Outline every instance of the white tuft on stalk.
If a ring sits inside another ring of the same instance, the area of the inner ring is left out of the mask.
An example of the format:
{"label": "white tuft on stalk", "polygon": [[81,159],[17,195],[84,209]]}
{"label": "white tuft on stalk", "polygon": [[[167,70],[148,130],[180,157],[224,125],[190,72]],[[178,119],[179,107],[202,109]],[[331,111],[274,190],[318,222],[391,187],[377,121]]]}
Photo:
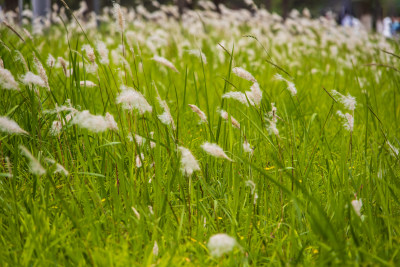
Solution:
{"label": "white tuft on stalk", "polygon": [[100,56],[100,63],[108,65],[109,63],[109,51],[104,43],[100,41],[98,41],[97,44],[97,50]]}
{"label": "white tuft on stalk", "polygon": [[395,157],[398,156],[399,156],[399,149],[390,143],[388,139],[387,142],[388,147],[389,145],[390,150],[390,154]]}
{"label": "white tuft on stalk", "polygon": [[42,78],[40,76],[36,75],[35,74],[31,72],[27,72],[26,74],[21,77],[21,82],[26,85],[36,85],[42,87],[46,87],[46,85]]}
{"label": "white tuft on stalk", "polygon": [[26,131],[21,128],[15,121],[8,118],[9,117],[4,117],[0,116],[0,131],[5,132],[9,134],[24,134],[29,135]]}
{"label": "white tuft on stalk", "polygon": [[279,74],[275,74],[275,77],[277,80],[284,81],[287,83],[287,88],[291,94],[293,96],[297,95],[297,91],[296,87],[294,83],[286,79],[281,75]]}
{"label": "white tuft on stalk", "polygon": [[154,55],[152,59],[153,60],[169,68],[178,73],[180,72],[176,69],[176,68],[173,63],[166,59],[166,58],[155,55]]}
{"label": "white tuft on stalk", "polygon": [[157,99],[161,107],[163,108],[164,112],[160,115],[157,116],[163,124],[167,125],[171,125],[172,129],[174,130],[176,129],[174,121],[169,108],[167,104],[164,100],[162,100],[158,92],[157,88],[156,87],[157,96],[158,94]]}
{"label": "white tuft on stalk", "polygon": [[56,165],[56,169],[55,169],[54,173],[60,173],[64,175],[65,176],[69,176],[69,172],[60,164],[56,162],[53,159],[49,158],[44,159],[49,163],[53,165],[55,164]]}
{"label": "white tuft on stalk", "polygon": [[226,234],[222,233],[211,236],[207,245],[210,252],[211,256],[216,257],[220,257],[225,254],[231,252],[236,245],[237,244],[235,239]]}
{"label": "white tuft on stalk", "polygon": [[136,91],[132,88],[128,87],[123,87],[121,92],[118,96],[116,100],[117,105],[118,104],[123,104],[123,108],[126,109],[130,110],[135,109],[142,115],[146,112],[152,113],[152,108],[149,104],[145,98],[140,92]]}
{"label": "white tuft on stalk", "polygon": [[3,89],[12,90],[20,90],[18,83],[15,80],[12,74],[9,70],[2,68],[0,68],[0,85]]}
{"label": "white tuft on stalk", "polygon": [[184,147],[180,146],[178,148],[180,151],[182,156],[181,157],[181,170],[184,175],[190,176],[192,175],[194,171],[199,171],[200,169],[200,167],[196,159],[190,151],[190,150]]}
{"label": "white tuft on stalk", "polygon": [[46,88],[50,91],[50,87],[48,82],[48,78],[45,70],[42,64],[39,60],[34,53],[34,59],[37,71],[38,71],[40,77],[44,82]]}
{"label": "white tuft on stalk", "polygon": [[86,44],[82,46],[82,51],[85,51],[86,53],[86,55],[91,63],[94,64],[95,62],[96,57],[93,49],[89,44]]}
{"label": "white tuft on stalk", "polygon": [[344,105],[345,108],[351,111],[354,111],[356,107],[356,101],[355,97],[351,96],[350,94],[344,95],[335,90],[332,90],[331,92],[333,96],[337,96],[338,97],[340,102]]}
{"label": "white tuft on stalk", "polygon": [[253,149],[252,149],[250,144],[249,144],[247,140],[245,140],[243,144],[243,150],[248,153],[253,154]]}
{"label": "white tuft on stalk", "polygon": [[80,81],[80,86],[93,87],[97,86],[94,82],[87,80],[85,81]]}
{"label": "white tuft on stalk", "polygon": [[258,106],[260,105],[262,98],[262,92],[258,83],[259,82],[255,82],[251,87],[250,90],[252,91],[246,93],[249,98],[250,99]]}
{"label": "white tuft on stalk", "polygon": [[192,110],[194,112],[200,117],[200,123],[199,121],[200,125],[202,123],[207,123],[207,118],[204,112],[199,109],[196,105],[190,104],[189,105],[189,106]]}
{"label": "white tuft on stalk", "polygon": [[73,116],[71,123],[87,129],[93,132],[103,132],[107,130],[108,129],[114,130],[118,130],[118,128],[117,124],[114,119],[114,118],[111,114],[107,113],[104,117],[99,115],[93,115],[87,110],[85,110],[81,112],[76,112]]}
{"label": "white tuft on stalk", "polygon": [[[232,116],[230,116],[231,122],[234,127],[238,129],[240,129],[240,123]],[[221,116],[224,120],[228,120],[229,118],[229,114],[227,112],[223,110],[219,110],[219,112]]]}
{"label": "white tuft on stalk", "polygon": [[250,95],[247,95],[241,92],[235,91],[230,91],[232,92],[228,92],[223,95],[222,98],[233,99],[238,101],[243,104],[247,106],[249,106],[249,104],[250,102],[250,105],[254,105],[254,103],[249,96]]}
{"label": "white tuft on stalk", "polygon": [[351,132],[353,132],[354,124],[354,118],[351,114],[347,113],[343,114],[339,109],[337,112],[337,115],[341,117],[344,120],[343,125],[345,129]]}
{"label": "white tuft on stalk", "polygon": [[232,161],[225,153],[221,147],[214,143],[213,143],[206,142],[202,144],[201,147],[204,151],[210,155],[218,158],[222,158]]}
{"label": "white tuft on stalk", "polygon": [[42,166],[38,160],[23,146],[21,144],[19,147],[23,155],[28,158],[29,162],[29,164],[30,172],[35,175],[41,176],[45,174],[46,172],[46,171]]}
{"label": "white tuft on stalk", "polygon": [[268,117],[265,119],[269,122],[269,126],[267,126],[267,127],[269,134],[273,134],[279,137],[279,131],[276,126],[278,117],[277,114],[277,108],[275,107],[275,103],[271,103],[271,110],[272,111],[268,112]]}
{"label": "white tuft on stalk", "polygon": [[257,82],[253,75],[246,70],[240,67],[236,67],[232,69],[232,72],[239,77],[245,79],[254,83]]}
{"label": "white tuft on stalk", "polygon": [[114,2],[113,5],[113,10],[114,16],[116,20],[117,24],[118,27],[117,27],[120,32],[123,32],[125,28],[125,19],[122,11],[120,5]]}
{"label": "white tuft on stalk", "polygon": [[355,199],[357,200],[352,200],[352,202],[351,203],[354,210],[359,217],[361,217],[362,199],[361,201],[361,199],[359,200]]}
{"label": "white tuft on stalk", "polygon": [[49,54],[47,59],[46,63],[48,67],[53,68],[55,64],[56,60],[51,54]]}
{"label": "white tuft on stalk", "polygon": [[201,58],[202,62],[205,64],[207,64],[207,59],[204,53],[198,50],[188,50],[187,52],[191,55]]}

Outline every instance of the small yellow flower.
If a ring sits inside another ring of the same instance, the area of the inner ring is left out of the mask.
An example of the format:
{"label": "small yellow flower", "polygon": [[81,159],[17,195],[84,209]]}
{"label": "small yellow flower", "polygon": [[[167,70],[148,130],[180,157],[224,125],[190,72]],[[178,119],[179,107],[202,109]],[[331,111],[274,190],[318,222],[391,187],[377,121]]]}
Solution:
{"label": "small yellow flower", "polygon": [[266,171],[274,169],[276,167],[274,166],[267,167],[269,166],[265,167],[265,170],[268,170]]}
{"label": "small yellow flower", "polygon": [[220,220],[222,220],[222,217],[216,217]]}
{"label": "small yellow flower", "polygon": [[318,254],[319,250],[318,252],[318,249],[313,249],[312,253],[313,251],[313,254]]}

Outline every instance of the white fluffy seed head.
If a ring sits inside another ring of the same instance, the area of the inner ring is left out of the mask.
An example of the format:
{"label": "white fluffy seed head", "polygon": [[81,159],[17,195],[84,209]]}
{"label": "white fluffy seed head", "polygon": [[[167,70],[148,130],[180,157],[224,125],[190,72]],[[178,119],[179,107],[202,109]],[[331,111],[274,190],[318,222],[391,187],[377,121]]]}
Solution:
{"label": "white fluffy seed head", "polygon": [[155,55],[154,55],[152,59],[153,60],[169,68],[178,73],[180,72],[176,69],[176,68],[173,63],[166,59],[166,58]]}
{"label": "white fluffy seed head", "polygon": [[136,167],[138,168],[142,167],[143,164],[142,161],[144,159],[144,155],[142,152],[139,156],[139,154],[136,155],[136,161],[135,159],[136,163]]}
{"label": "white fluffy seed head", "polygon": [[41,176],[45,174],[46,172],[46,171],[42,166],[38,160],[23,146],[21,144],[19,147],[23,155],[28,158],[29,162],[29,164],[30,172],[35,175]]}
{"label": "white fluffy seed head", "polygon": [[250,92],[246,92],[247,96],[259,107],[262,99],[262,92],[258,83],[256,82],[251,86],[250,90],[251,90]]}
{"label": "white fluffy seed head", "polygon": [[[168,126],[169,124],[174,131],[176,128],[173,118],[170,112],[170,110],[167,104],[164,100],[163,101],[159,95],[158,96],[157,98],[161,107],[165,110],[164,111],[162,114],[157,116],[163,124],[167,125]],[[158,90],[157,93],[158,94]]]}
{"label": "white fluffy seed head", "polygon": [[338,97],[340,102],[344,105],[345,108],[351,111],[354,111],[356,107],[356,101],[355,97],[351,96],[350,94],[344,95],[335,90],[332,90],[331,92],[333,96],[337,96]]}
{"label": "white fluffy seed head", "polygon": [[236,245],[236,240],[228,235],[223,233],[222,233],[211,236],[207,245],[210,252],[211,256],[216,257],[220,257],[225,254],[231,252]]}
{"label": "white fluffy seed head", "polygon": [[187,52],[191,55],[201,58],[202,62],[205,64],[207,64],[207,59],[204,53],[198,50],[188,50]]}
{"label": "white fluffy seed head", "polygon": [[357,200],[352,200],[352,202],[351,203],[354,210],[359,217],[361,216],[362,201],[360,198],[359,200],[355,199]]}
{"label": "white fluffy seed head", "polygon": [[351,132],[353,132],[354,124],[354,118],[351,114],[347,113],[343,114],[339,109],[337,112],[337,115],[341,117],[344,120],[343,125],[345,129]]}
{"label": "white fluffy seed head", "polygon": [[48,67],[53,68],[55,64],[56,61],[54,57],[50,54],[49,53],[46,63]]}
{"label": "white fluffy seed head", "polygon": [[239,77],[245,79],[254,83],[256,80],[251,73],[250,73],[246,70],[240,67],[236,67],[232,69],[232,72]]}
{"label": "white fluffy seed head", "polygon": [[104,43],[100,41],[98,41],[97,44],[97,50],[100,56],[100,63],[108,65],[109,63],[109,51]]}
{"label": "white fluffy seed head", "polygon": [[81,112],[76,112],[73,116],[71,123],[87,129],[93,132],[103,132],[107,130],[108,129],[114,130],[118,130],[118,128],[117,124],[114,119],[114,118],[111,114],[107,113],[104,117],[99,115],[93,115],[87,110],[85,110]]}
{"label": "white fluffy seed head", "polygon": [[85,81],[80,81],[80,86],[93,87],[97,86],[94,82],[87,80]]}
{"label": "white fluffy seed head", "polygon": [[1,88],[9,90],[20,90],[18,83],[15,80],[12,74],[9,70],[2,68],[0,68],[0,84]]}
{"label": "white fluffy seed head", "polygon": [[121,32],[123,32],[125,28],[125,19],[122,11],[120,5],[114,2],[113,5],[113,10],[114,16],[117,22],[118,30]]}
{"label": "white fluffy seed head", "polygon": [[26,131],[21,128],[15,121],[8,118],[9,117],[4,117],[0,116],[0,131],[5,132],[9,134],[15,134],[19,135],[20,134],[24,134],[29,135]]}
{"label": "white fluffy seed head", "polygon": [[192,175],[194,171],[199,171],[200,169],[200,167],[196,159],[190,151],[190,150],[184,147],[180,146],[177,148],[180,150],[181,154],[181,170],[184,175],[190,176]]}
{"label": "white fluffy seed head", "polygon": [[207,123],[207,117],[204,112],[199,109],[196,105],[190,104],[189,105],[189,106],[192,110],[194,112],[200,117],[200,122],[198,123]]}
{"label": "white fluffy seed head", "polygon": [[[235,128],[240,129],[240,123],[232,116],[230,116],[231,120],[231,123]],[[229,119],[229,115],[226,111],[222,110],[217,111],[219,112],[221,116],[224,120],[228,120]]]}
{"label": "white fluffy seed head", "polygon": [[118,96],[116,100],[117,105],[118,104],[123,104],[123,108],[129,110],[136,109],[142,115],[146,112],[152,113],[152,108],[147,101],[143,95],[139,92],[129,87],[125,87],[120,89],[122,89],[122,91]]}
{"label": "white fluffy seed head", "polygon": [[279,137],[279,131],[277,128],[277,117],[278,119],[277,112],[277,108],[275,107],[275,103],[271,103],[271,111],[266,115],[268,115],[266,119],[269,123],[269,124],[267,127],[269,134],[273,134],[278,137]]}
{"label": "white fluffy seed head", "polygon": [[158,256],[159,252],[159,248],[157,242],[158,241],[155,241],[153,247],[152,251],[154,256]]}
{"label": "white fluffy seed head", "polygon": [[253,153],[253,149],[252,149],[250,144],[249,144],[247,140],[245,140],[243,144],[243,150],[248,153],[252,154]]}
{"label": "white fluffy seed head", "polygon": [[35,74],[31,72],[27,72],[26,74],[21,77],[21,82],[26,85],[36,85],[41,87],[45,87],[46,85],[42,78],[40,76],[36,75]]}
{"label": "white fluffy seed head", "polygon": [[218,158],[222,158],[232,161],[225,153],[221,147],[214,143],[213,143],[206,142],[202,144],[201,147],[204,151],[210,155]]}
{"label": "white fluffy seed head", "polygon": [[85,51],[86,53],[86,55],[91,63],[94,64],[95,62],[95,58],[96,58],[93,48],[88,44],[86,44],[82,46],[82,51]]}
{"label": "white fluffy seed head", "polygon": [[45,70],[42,64],[36,56],[34,54],[34,59],[37,71],[38,71],[40,77],[44,82],[46,88],[50,91],[49,83],[48,82],[48,78]]}
{"label": "white fluffy seed head", "polygon": [[56,168],[54,172],[55,173],[59,173],[64,175],[65,176],[69,176],[69,172],[60,164],[56,162],[53,159],[49,158],[44,159],[49,163],[53,165],[55,164]]}
{"label": "white fluffy seed head", "polygon": [[233,99],[238,101],[243,104],[247,106],[249,106],[249,102],[252,105],[254,105],[254,103],[249,95],[247,95],[241,92],[235,91],[230,91],[232,92],[228,92],[223,95],[222,98]]}
{"label": "white fluffy seed head", "polygon": [[287,86],[287,88],[291,94],[293,96],[297,95],[297,91],[296,87],[294,83],[286,79],[281,75],[279,74],[275,74],[275,79],[277,79],[277,80],[286,82]]}
{"label": "white fluffy seed head", "polygon": [[387,144],[388,145],[390,150],[390,154],[395,157],[398,156],[399,156],[399,149],[390,143],[388,139]]}

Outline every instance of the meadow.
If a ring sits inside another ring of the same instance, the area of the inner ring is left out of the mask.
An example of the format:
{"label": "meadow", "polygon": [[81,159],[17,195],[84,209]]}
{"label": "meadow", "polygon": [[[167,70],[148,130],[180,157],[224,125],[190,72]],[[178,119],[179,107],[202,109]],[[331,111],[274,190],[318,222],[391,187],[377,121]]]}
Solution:
{"label": "meadow", "polygon": [[14,24],[15,14],[7,13],[0,27],[0,244],[0,266],[265,266],[312,265],[357,266],[397,266],[400,262],[400,157],[399,153],[400,79],[398,42],[360,29],[339,27],[331,17],[312,18],[308,10],[292,11],[286,20],[265,10],[231,10],[223,6],[219,15],[209,2],[201,2],[202,9],[186,12],[180,19],[175,6],[161,6],[152,13],[139,5],[135,10],[118,6],[105,8],[101,16],[85,15],[85,5],[75,12],[62,5],[54,6],[52,17],[31,23],[31,12],[25,9],[22,25]]}

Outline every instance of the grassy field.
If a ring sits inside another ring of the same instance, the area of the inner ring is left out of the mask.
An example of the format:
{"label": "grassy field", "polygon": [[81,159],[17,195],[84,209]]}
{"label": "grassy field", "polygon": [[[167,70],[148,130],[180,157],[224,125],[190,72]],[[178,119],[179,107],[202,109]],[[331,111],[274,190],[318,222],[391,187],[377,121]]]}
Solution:
{"label": "grassy field", "polygon": [[210,10],[188,11],[180,22],[175,19],[176,9],[166,7],[152,14],[140,7],[136,12],[117,6],[105,11],[98,29],[93,18],[83,17],[83,7],[68,20],[69,9],[57,10],[50,23],[30,25],[25,17],[25,25],[1,24],[0,56],[3,62],[0,71],[0,244],[0,266],[191,266],[336,265],[343,266],[398,265],[400,261],[400,200],[399,126],[400,106],[399,51],[397,43],[356,29],[341,28],[326,18],[310,19],[308,13],[291,12],[291,18],[283,22],[279,16],[260,10],[253,15],[247,11],[222,8],[222,16]]}

